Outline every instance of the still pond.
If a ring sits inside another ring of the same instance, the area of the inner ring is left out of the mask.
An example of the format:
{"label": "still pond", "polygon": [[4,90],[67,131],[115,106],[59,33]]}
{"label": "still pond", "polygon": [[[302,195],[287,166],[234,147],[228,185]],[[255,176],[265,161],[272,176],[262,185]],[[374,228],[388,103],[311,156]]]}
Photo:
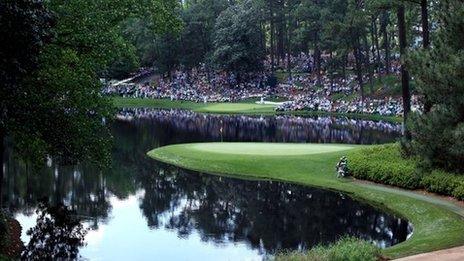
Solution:
{"label": "still pond", "polygon": [[83,165],[62,167],[54,165],[52,159],[41,171],[32,171],[28,166],[9,155],[4,167],[6,171],[3,186],[2,202],[23,226],[22,239],[26,244],[30,241],[26,231],[35,226],[37,215],[36,211],[39,200],[46,198],[52,205],[61,202],[73,209],[88,231],[85,237],[85,245],[79,248],[82,259],[97,260],[257,260],[281,250],[303,250],[315,245],[333,242],[344,235],[351,235],[368,240],[383,248],[405,241],[413,231],[408,221],[337,192],[278,182],[242,180],[197,173],[154,161],[146,156],[146,152],[157,147],[171,144],[208,141],[303,142],[373,144],[391,142],[400,136],[401,126],[393,123],[326,117],[267,116],[231,116],[209,115],[177,110],[126,109],[118,112],[117,119],[112,126],[114,141],[112,168],[102,171]]}

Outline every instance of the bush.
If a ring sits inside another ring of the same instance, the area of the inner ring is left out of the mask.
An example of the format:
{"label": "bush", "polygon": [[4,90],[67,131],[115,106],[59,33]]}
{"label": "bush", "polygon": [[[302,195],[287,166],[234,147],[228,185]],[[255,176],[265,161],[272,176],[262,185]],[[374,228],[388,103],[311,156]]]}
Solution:
{"label": "bush", "polygon": [[456,189],[464,184],[464,177],[457,175],[438,170],[434,170],[431,174],[424,175],[421,182],[423,186],[427,191],[442,194],[444,195],[453,196]]}
{"label": "bush", "polygon": [[453,196],[458,199],[460,200],[464,200],[464,184],[459,185],[461,186],[456,187],[454,191],[453,192]]}
{"label": "bush", "polygon": [[380,255],[380,249],[366,241],[350,237],[345,237],[334,244],[327,246],[318,246],[311,249],[306,252],[300,252],[296,251],[278,254],[275,258],[276,261],[303,261],[307,260],[316,261],[356,261],[360,260],[373,261],[378,260]]}
{"label": "bush", "polygon": [[401,151],[398,144],[389,144],[385,145],[373,146],[352,152],[348,156],[348,167],[351,175],[356,178],[409,189],[419,189],[423,188],[427,191],[449,196],[453,196],[457,199],[464,200],[464,175],[455,174],[441,170],[434,170],[430,173],[425,170],[418,169],[419,161],[413,158],[405,158],[401,155]]}
{"label": "bush", "polygon": [[349,154],[348,165],[351,173],[355,178],[367,180],[389,185],[399,186],[404,188],[415,189],[421,186],[420,182],[421,178],[416,169],[416,161],[413,159],[404,159],[401,154],[398,144],[389,144],[387,145],[374,146],[353,152]]}

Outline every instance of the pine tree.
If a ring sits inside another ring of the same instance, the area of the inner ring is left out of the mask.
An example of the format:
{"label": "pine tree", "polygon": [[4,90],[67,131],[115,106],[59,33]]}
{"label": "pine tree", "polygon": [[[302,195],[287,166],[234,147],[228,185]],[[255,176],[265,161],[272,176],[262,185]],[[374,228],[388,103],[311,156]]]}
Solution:
{"label": "pine tree", "polygon": [[441,1],[439,27],[435,41],[431,48],[415,52],[411,56],[409,60],[409,66],[416,81],[419,93],[425,97],[431,106],[431,110],[422,114],[415,112],[409,123],[412,136],[411,149],[417,154],[430,166],[431,165],[459,172],[464,170],[464,122],[464,6],[460,0],[447,0]]}

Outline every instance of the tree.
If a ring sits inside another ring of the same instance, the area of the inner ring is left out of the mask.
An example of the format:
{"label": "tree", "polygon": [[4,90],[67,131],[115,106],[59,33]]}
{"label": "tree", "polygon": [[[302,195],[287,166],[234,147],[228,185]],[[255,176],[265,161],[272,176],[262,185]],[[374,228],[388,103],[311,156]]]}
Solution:
{"label": "tree", "polygon": [[[411,98],[409,82],[409,73],[403,61],[401,64],[401,78],[402,88],[403,108],[403,112],[404,134],[406,139],[410,139],[410,135],[406,124],[411,108]],[[403,60],[406,53],[407,43],[405,13],[405,8],[403,3],[398,3],[397,10],[398,27],[399,43],[400,53],[401,57]]]}
{"label": "tree", "polygon": [[431,48],[415,51],[408,61],[413,75],[416,81],[419,94],[426,95],[431,106],[430,111],[422,113],[414,113],[409,123],[412,136],[411,146],[414,152],[421,157],[427,166],[436,166],[456,171],[463,171],[464,151],[464,81],[464,45],[464,7],[459,0],[444,0],[440,6],[437,36]]}
{"label": "tree", "polygon": [[182,19],[185,25],[181,33],[181,44],[183,48],[180,51],[181,55],[180,59],[182,64],[187,68],[192,68],[199,65],[201,63],[207,61],[213,46],[213,35],[216,19],[220,13],[226,9],[229,5],[226,0],[204,0],[192,3],[189,7],[182,11]]}
{"label": "tree", "polygon": [[180,61],[180,43],[179,36],[173,33],[166,33],[156,37],[154,43],[156,59],[154,63],[159,73],[167,73],[170,77],[172,71],[179,65]]}
{"label": "tree", "polygon": [[321,85],[322,81],[321,77],[322,61],[321,57],[322,53],[321,46],[325,45],[322,41],[322,33],[324,22],[326,22],[322,20],[324,12],[328,12],[323,5],[324,1],[316,0],[310,1],[302,1],[301,5],[296,9],[297,14],[303,22],[302,33],[306,34],[306,40],[311,43],[310,47],[313,51],[314,59],[314,69],[317,75],[317,85]]}
{"label": "tree", "polygon": [[143,16],[152,19],[153,30],[160,31],[179,27],[173,12],[175,6],[172,2],[159,0],[127,0],[114,2],[110,0],[95,1],[79,0],[63,2],[59,0],[45,1],[1,1],[1,30],[9,47],[1,52],[2,61],[0,74],[2,78],[0,126],[1,150],[3,155],[5,136],[12,140],[18,154],[24,159],[39,163],[50,157],[63,164],[85,161],[98,164],[106,164],[109,159],[109,146],[111,136],[105,121],[112,118],[111,102],[102,96],[98,72],[103,71],[126,50],[119,28],[121,22],[131,17]]}
{"label": "tree", "polygon": [[[0,51],[0,119],[0,162],[3,162],[5,147],[5,138],[12,131],[20,129],[23,122],[18,121],[19,116],[29,114],[26,110],[16,111],[18,104],[22,103],[22,96],[29,91],[22,83],[29,73],[37,68],[39,55],[42,48],[51,38],[50,28],[53,22],[51,14],[45,7],[43,2],[36,2],[25,0],[8,0],[0,2],[0,34],[4,37]],[[0,175],[0,204],[1,206],[2,192],[3,166]]]}
{"label": "tree", "polygon": [[264,58],[264,47],[262,46],[260,25],[255,7],[251,1],[246,1],[229,7],[217,18],[214,35],[214,45],[213,60],[219,69],[237,73],[239,75],[244,72],[257,71],[262,69],[262,62]]}

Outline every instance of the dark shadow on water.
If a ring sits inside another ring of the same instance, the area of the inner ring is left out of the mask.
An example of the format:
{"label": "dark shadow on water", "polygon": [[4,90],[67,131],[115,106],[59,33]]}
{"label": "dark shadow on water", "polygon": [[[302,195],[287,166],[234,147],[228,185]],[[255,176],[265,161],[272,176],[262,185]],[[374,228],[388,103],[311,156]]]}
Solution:
{"label": "dark shadow on water", "polygon": [[[312,246],[334,242],[345,234],[368,240],[381,247],[387,247],[405,240],[411,231],[408,221],[386,213],[367,204],[355,200],[341,193],[279,182],[265,181],[252,181],[201,174],[169,166],[159,163],[160,170],[169,181],[161,180],[155,175],[147,176],[143,186],[145,195],[140,206],[151,228],[164,227],[176,231],[180,237],[185,238],[194,231],[199,232],[203,241],[211,241],[219,244],[231,242],[247,242],[252,248],[259,249],[261,253],[271,253],[283,249],[305,249]],[[174,207],[175,211],[167,217],[162,215]]]}

